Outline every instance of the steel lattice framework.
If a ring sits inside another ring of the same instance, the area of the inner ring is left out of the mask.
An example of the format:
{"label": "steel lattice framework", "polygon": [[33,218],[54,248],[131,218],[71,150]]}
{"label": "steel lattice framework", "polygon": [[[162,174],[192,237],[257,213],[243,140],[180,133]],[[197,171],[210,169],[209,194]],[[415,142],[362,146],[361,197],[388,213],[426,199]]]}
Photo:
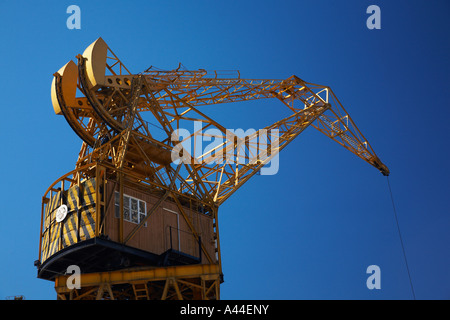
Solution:
{"label": "steel lattice framework", "polygon": [[[131,73],[100,37],[77,57],[77,63],[71,61],[56,73],[52,87],[52,96],[55,112],[64,116],[71,127],[83,141],[81,149],[71,181],[71,185],[99,174],[94,167],[100,164],[107,169],[105,175],[116,175],[161,195],[162,202],[170,195],[177,202],[182,200],[199,202],[214,215],[217,224],[217,211],[220,205],[266,165],[285,147],[310,125],[385,174],[389,174],[388,168],[382,163],[329,86],[309,83],[295,76],[283,80],[271,79],[243,79],[238,71],[228,72],[177,69],[168,71],[150,68],[138,74]],[[252,100],[272,99],[291,112],[289,116],[243,137],[234,135],[224,126],[200,110],[202,106]],[[207,131],[209,138],[219,142],[214,147],[199,153],[184,147],[195,142]],[[187,135],[181,133],[187,128],[196,128],[194,123],[200,123],[202,128]],[[143,224],[145,220],[130,234],[121,236],[123,243],[127,242]]]}

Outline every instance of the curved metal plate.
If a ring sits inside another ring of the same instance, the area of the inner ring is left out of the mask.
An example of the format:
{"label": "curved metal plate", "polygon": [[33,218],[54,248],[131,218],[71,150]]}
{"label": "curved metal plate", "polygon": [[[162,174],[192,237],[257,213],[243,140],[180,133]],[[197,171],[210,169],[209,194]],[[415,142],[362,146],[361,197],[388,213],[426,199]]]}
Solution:
{"label": "curved metal plate", "polygon": [[[75,105],[76,99],[76,94],[78,73],[78,69],[76,64],[71,60],[65,65],[57,72],[61,77],[61,93],[65,101],[66,105]],[[58,100],[58,96],[55,85],[56,77],[54,77],[52,82],[51,89],[51,98],[53,107],[56,114],[61,115],[62,113],[62,106]]]}
{"label": "curved metal plate", "polygon": [[93,88],[105,84],[105,75],[106,67],[107,51],[108,47],[104,40],[100,37],[90,45],[86,48],[82,55],[87,59],[86,64],[86,68],[88,79],[90,83],[90,87]]}

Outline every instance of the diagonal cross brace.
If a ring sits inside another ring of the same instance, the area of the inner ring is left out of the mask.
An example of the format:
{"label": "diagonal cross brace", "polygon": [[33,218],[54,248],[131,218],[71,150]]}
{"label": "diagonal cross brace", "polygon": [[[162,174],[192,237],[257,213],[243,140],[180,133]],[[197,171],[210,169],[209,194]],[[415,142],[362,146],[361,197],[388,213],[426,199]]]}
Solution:
{"label": "diagonal cross brace", "polygon": [[120,169],[123,167],[125,156],[134,122],[135,115],[139,97],[141,93],[142,82],[142,78],[138,77],[133,79],[132,84],[132,89],[129,110],[128,116],[126,120],[126,126],[125,130],[121,134],[121,138],[119,144],[118,153],[116,161],[116,167]]}

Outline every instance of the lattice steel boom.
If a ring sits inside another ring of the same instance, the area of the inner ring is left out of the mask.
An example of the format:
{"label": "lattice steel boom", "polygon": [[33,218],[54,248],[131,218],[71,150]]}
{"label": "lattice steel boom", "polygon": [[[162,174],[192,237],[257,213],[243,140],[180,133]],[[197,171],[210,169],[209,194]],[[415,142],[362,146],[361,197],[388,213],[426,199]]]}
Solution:
{"label": "lattice steel boom", "polygon": [[[163,188],[168,186],[175,165],[170,164],[170,154],[179,141],[172,137],[181,129],[194,126],[192,122],[198,121],[205,125],[202,130],[217,129],[218,134],[213,137],[224,141],[221,145],[196,157],[185,150],[183,156],[186,161],[184,174],[176,178],[176,189],[180,192],[188,192],[211,205],[220,205],[235,191],[308,126],[312,126],[379,170],[385,175],[389,174],[388,168],[382,163],[333,92],[329,87],[306,82],[295,76],[282,80],[241,79],[237,71],[233,77],[222,78],[223,74],[202,70],[190,71],[186,70],[158,71],[149,69],[138,75],[131,74],[100,38],[87,51],[83,56],[78,56],[79,85],[86,97],[70,97],[72,104],[62,103],[62,112],[71,125],[89,147],[80,161],[85,163],[86,157],[110,153],[114,155],[113,163],[122,168],[126,148],[136,156],[126,160],[140,170],[139,174],[147,181]],[[230,141],[226,128],[199,110],[198,106],[268,98],[274,98],[292,111],[292,115],[264,128],[269,132],[266,143],[271,146],[270,130],[279,129],[278,148],[269,155],[266,149],[258,148],[260,130],[243,141]],[[152,133],[156,129],[143,119],[150,115],[165,132],[165,138],[161,140],[154,139]],[[103,65],[97,73],[88,75],[86,60]],[[144,152],[143,144],[160,148],[150,155]],[[97,145],[100,138],[107,136],[110,141],[102,146]],[[182,140],[196,139],[198,132]],[[231,158],[236,159],[240,158],[239,163],[226,161]],[[60,100],[64,99],[62,92],[56,92]],[[109,71],[110,75],[105,75],[103,70]],[[58,81],[61,72],[55,75]],[[103,63],[94,59],[105,59]],[[95,84],[89,83],[89,76],[92,80]]]}

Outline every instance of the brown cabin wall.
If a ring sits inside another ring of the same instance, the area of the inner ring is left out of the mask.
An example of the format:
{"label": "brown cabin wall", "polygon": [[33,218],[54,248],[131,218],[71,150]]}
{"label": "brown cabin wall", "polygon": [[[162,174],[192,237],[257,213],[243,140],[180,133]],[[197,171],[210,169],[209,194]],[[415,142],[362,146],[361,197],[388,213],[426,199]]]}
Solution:
{"label": "brown cabin wall", "polygon": [[[171,201],[166,200],[159,207],[147,220],[147,225],[141,227],[138,231],[127,243],[127,245],[157,254],[161,254],[170,248],[170,231],[169,227],[172,227],[172,248],[194,256],[198,256],[199,247],[188,224],[175,203]],[[183,207],[183,211],[187,216],[194,228],[196,233],[201,237],[202,243],[209,255],[213,259],[213,263],[217,262],[215,258],[215,248],[213,230],[213,222],[212,217],[198,212],[187,207]],[[119,242],[119,218],[115,218],[115,195],[114,191],[119,191],[119,185],[113,181],[106,182],[106,198],[105,227],[104,234],[114,241]],[[158,197],[146,193],[128,186],[124,186],[123,193],[134,198],[145,201],[147,212],[158,201]],[[124,220],[123,227],[124,239],[138,224]],[[202,263],[210,263],[207,258],[204,252],[202,252]],[[180,239],[178,242],[178,235]]]}

